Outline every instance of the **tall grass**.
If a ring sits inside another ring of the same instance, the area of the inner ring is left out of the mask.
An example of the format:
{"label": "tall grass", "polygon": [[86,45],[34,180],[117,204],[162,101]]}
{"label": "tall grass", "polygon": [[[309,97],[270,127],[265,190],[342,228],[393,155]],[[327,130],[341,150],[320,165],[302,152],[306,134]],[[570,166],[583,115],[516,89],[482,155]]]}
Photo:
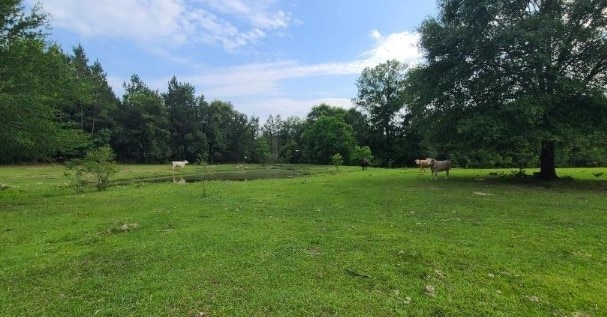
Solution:
{"label": "tall grass", "polygon": [[[592,175],[605,169],[559,169],[560,176],[573,176],[573,180],[551,183],[539,183],[490,175],[506,175],[509,171],[455,169],[448,180],[442,176],[436,181],[414,169],[370,169],[305,167],[301,177],[233,182],[208,181],[206,197],[202,193],[202,183],[151,183],[139,182],[111,187],[106,191],[76,195],[63,186],[62,169],[49,167],[1,167],[0,182],[9,186],[0,193],[0,315],[13,316],[450,316],[600,316],[607,315],[607,238],[607,205],[605,181]],[[165,167],[123,166],[119,179],[137,179],[164,172]]]}

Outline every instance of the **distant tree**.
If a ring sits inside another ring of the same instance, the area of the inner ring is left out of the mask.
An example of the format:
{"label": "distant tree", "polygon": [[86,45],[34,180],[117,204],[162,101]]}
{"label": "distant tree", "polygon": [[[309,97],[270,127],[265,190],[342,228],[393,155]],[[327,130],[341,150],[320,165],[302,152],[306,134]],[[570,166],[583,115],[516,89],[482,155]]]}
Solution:
{"label": "distant tree", "polygon": [[259,121],[259,117],[253,116],[248,118],[247,129],[247,138],[246,145],[244,151],[244,162],[257,162],[254,160],[257,146],[257,142],[260,138],[260,132],[261,130]]}
{"label": "distant tree", "polygon": [[115,112],[118,106],[119,102],[108,82],[106,76],[100,63],[96,61],[92,64],[90,64],[83,47],[79,45],[73,48],[73,55],[68,57],[68,62],[74,74],[74,81],[70,88],[72,91],[72,99],[60,106],[60,111],[63,123],[74,128],[80,129],[84,133],[90,136],[93,142],[93,146],[101,146],[109,144],[110,136],[110,130],[114,128],[115,122],[112,116]]}
{"label": "distant tree", "polygon": [[297,116],[291,116],[281,121],[282,123],[278,132],[279,142],[282,145],[279,150],[279,160],[288,163],[301,163],[303,158],[301,150],[302,147],[301,142],[301,136],[305,126],[305,122]]}
{"label": "distant tree", "polygon": [[200,141],[193,150],[197,152],[196,156],[197,160],[201,159],[206,162],[211,162],[209,144],[207,135],[209,126],[208,125],[208,121],[209,103],[205,100],[204,95],[200,95],[197,99],[196,103],[197,103],[196,109],[197,125],[196,131],[200,131],[195,133],[200,134]]}
{"label": "distant tree", "polygon": [[266,140],[269,147],[270,157],[274,162],[278,159],[279,145],[279,131],[281,123],[281,119],[280,115],[272,116],[274,115],[269,115],[263,127],[262,134]]}
{"label": "distant tree", "polygon": [[363,113],[359,111],[355,108],[349,108],[343,117],[346,123],[352,126],[355,135],[356,143],[362,145],[370,145],[370,124],[368,118]]}
{"label": "distant tree", "polygon": [[365,161],[370,162],[374,159],[373,158],[372,152],[369,146],[357,146],[359,145],[355,146],[351,155],[351,164],[354,165],[358,164],[361,160],[367,160]]}
{"label": "distant tree", "polygon": [[168,160],[171,155],[168,111],[160,94],[156,91],[151,90],[137,75],[132,75],[130,83],[124,83],[125,92],[122,103],[118,111],[117,121],[118,126],[113,135],[112,143],[122,161],[131,161],[141,163],[159,163]]}
{"label": "distant tree", "polygon": [[252,153],[252,149],[254,146],[257,130],[256,130],[258,123],[255,121],[250,121],[246,115],[235,110],[234,110],[227,136],[230,141],[229,146],[226,150],[225,157],[227,161],[236,162],[241,162],[245,161],[245,157],[250,157]]}
{"label": "distant tree", "polygon": [[108,81],[107,76],[99,61],[95,61],[90,67],[93,84],[92,93],[92,105],[89,114],[89,125],[88,130],[95,146],[101,146],[109,144],[111,136],[111,130],[115,127],[116,122],[112,115],[113,115],[120,104],[120,100],[116,96]]}
{"label": "distant tree", "polygon": [[345,118],[347,111],[342,108],[332,106],[325,103],[320,103],[322,104],[314,106],[308,114],[306,118],[308,122],[314,122],[324,116],[327,117],[339,116],[343,119]]}
{"label": "distant tree", "polygon": [[410,166],[415,164],[415,159],[426,158],[429,154],[430,150],[426,144],[426,140],[423,135],[422,132],[415,128],[413,124],[413,116],[411,113],[407,113],[399,118],[398,130],[396,130],[396,149],[394,154],[397,164],[403,166]]}
{"label": "distant tree", "polygon": [[267,139],[263,138],[257,138],[255,141],[255,146],[254,150],[252,154],[252,161],[255,162],[264,164],[268,162],[270,159],[270,154],[269,147],[267,141]]}
{"label": "distant tree", "polygon": [[343,118],[336,116],[321,116],[314,122],[307,125],[302,135],[303,154],[310,163],[326,164],[328,159],[335,153],[340,153],[347,162],[355,144],[352,127],[344,122]]}
{"label": "distant tree", "polygon": [[582,138],[604,139],[607,127],[607,101],[605,95],[607,84],[607,22],[605,16],[607,2],[590,0],[562,1],[540,1],[440,0],[439,5],[440,12],[437,18],[428,18],[420,27],[421,43],[426,63],[411,71],[407,91],[409,103],[417,125],[441,153],[455,150],[469,152],[475,149],[491,150],[502,154],[528,153],[534,149],[539,154],[540,166],[539,177],[550,180],[557,178],[555,167],[555,149],[558,145],[571,144]]}
{"label": "distant tree", "polygon": [[343,164],[343,157],[338,152],[330,157],[332,165],[335,165],[337,172],[339,168],[339,165]]}
{"label": "distant tree", "polygon": [[201,108],[201,114],[202,124],[208,145],[209,163],[215,163],[222,162],[225,160],[227,152],[232,142],[230,139],[231,130],[236,112],[231,103],[218,100],[216,100],[206,105]]}
{"label": "distant tree", "polygon": [[196,161],[197,157],[201,152],[206,139],[201,128],[201,122],[198,108],[200,104],[195,96],[195,89],[191,84],[178,82],[176,77],[172,77],[168,84],[168,92],[161,94],[168,109],[170,124],[169,128],[171,135],[171,145],[172,159],[179,160],[186,159],[193,162]]}
{"label": "distant tree", "polygon": [[373,68],[365,68],[356,83],[358,90],[357,97],[352,101],[368,115],[370,124],[369,143],[377,157],[382,165],[387,165],[394,159],[396,131],[398,130],[396,119],[397,115],[405,106],[405,97],[404,95],[406,72],[408,65],[395,60],[390,60]]}

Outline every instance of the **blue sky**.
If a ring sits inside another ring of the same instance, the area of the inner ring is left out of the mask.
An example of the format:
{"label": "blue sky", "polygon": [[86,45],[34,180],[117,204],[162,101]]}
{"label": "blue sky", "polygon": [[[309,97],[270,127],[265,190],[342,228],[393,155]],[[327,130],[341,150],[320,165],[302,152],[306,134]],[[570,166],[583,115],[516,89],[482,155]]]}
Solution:
{"label": "blue sky", "polygon": [[[195,87],[197,96],[202,94],[209,102],[216,99],[231,102],[236,110],[249,116],[255,115],[263,121],[270,115],[305,117],[312,107],[323,102],[335,106],[346,108],[353,107],[350,100],[356,96],[356,80],[365,67],[372,67],[389,59],[395,59],[412,64],[419,62],[421,56],[416,46],[418,36],[415,31],[425,18],[436,15],[436,2],[432,0],[408,1],[389,0],[367,1],[337,0],[104,0],[93,1],[72,0],[42,0],[43,9],[51,15],[51,39],[71,53],[74,46],[81,44],[91,62],[97,60],[101,63],[116,94],[120,97],[123,93],[122,84],[135,73],[151,88],[164,92],[172,76]],[[30,7],[35,0],[25,0]]]}

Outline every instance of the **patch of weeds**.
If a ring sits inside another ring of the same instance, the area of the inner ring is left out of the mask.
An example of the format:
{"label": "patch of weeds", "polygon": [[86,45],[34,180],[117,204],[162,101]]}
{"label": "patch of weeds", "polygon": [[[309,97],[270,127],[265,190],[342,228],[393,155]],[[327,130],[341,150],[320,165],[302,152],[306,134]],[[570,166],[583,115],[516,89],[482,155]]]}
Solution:
{"label": "patch of weeds", "polygon": [[136,223],[124,223],[124,224],[112,227],[108,230],[108,234],[125,233],[130,232],[139,229],[139,225]]}
{"label": "patch of weeds", "polygon": [[100,238],[98,234],[91,234],[86,236],[79,241],[79,244],[84,245],[91,245],[96,243],[100,241]]}
{"label": "patch of weeds", "polygon": [[523,179],[531,177],[532,176],[528,175],[524,169],[521,169],[517,171],[511,171],[510,173],[510,177]]}
{"label": "patch of weeds", "polygon": [[593,175],[593,176],[597,178],[601,177],[604,173],[602,172],[595,172],[591,174]]}

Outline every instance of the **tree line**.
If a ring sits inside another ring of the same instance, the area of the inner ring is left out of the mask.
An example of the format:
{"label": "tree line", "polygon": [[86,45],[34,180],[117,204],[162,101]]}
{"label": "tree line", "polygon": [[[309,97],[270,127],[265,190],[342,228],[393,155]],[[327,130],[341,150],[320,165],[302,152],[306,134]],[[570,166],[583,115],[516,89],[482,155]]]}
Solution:
{"label": "tree line", "polygon": [[346,164],[355,164],[364,157],[379,166],[405,166],[422,157],[449,158],[460,166],[480,167],[541,166],[541,177],[556,178],[555,166],[599,165],[607,163],[607,75],[607,18],[601,13],[607,11],[607,3],[590,0],[569,1],[555,0],[532,1],[438,0],[439,14],[423,21],[419,29],[424,62],[413,67],[393,59],[363,70],[356,82],[358,93],[352,100],[354,108],[344,109],[323,104],[313,106],[305,118],[271,115],[261,124],[260,118],[240,113],[230,102],[218,100],[208,101],[189,84],[172,77],[168,82],[166,92],[153,91],[136,73],[123,85],[125,94],[119,99],[108,83],[106,74],[98,61],[90,63],[83,47],[77,46],[68,54],[56,44],[47,42],[48,17],[38,4],[27,13],[19,0],[7,0],[0,5],[0,138],[0,163],[34,162],[81,158],[90,150],[109,145],[120,162],[141,163],[162,163],[172,160],[204,161],[211,163],[238,162],[265,163],[273,162],[329,164],[333,155],[340,154]]}

